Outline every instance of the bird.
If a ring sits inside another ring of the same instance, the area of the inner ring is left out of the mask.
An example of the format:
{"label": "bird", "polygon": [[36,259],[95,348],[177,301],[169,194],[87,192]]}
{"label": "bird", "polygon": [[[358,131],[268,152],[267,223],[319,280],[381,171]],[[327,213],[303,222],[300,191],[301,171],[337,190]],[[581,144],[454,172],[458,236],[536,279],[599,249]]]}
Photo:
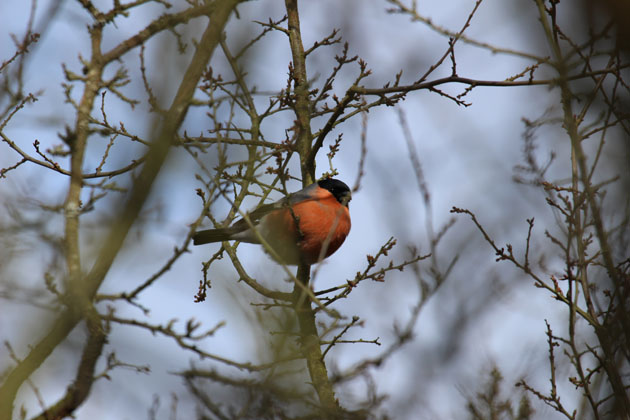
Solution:
{"label": "bird", "polygon": [[[351,222],[348,203],[351,199],[351,190],[344,182],[333,178],[325,178],[314,183],[297,192],[288,195],[274,203],[264,204],[253,210],[248,215],[228,227],[198,231],[193,236],[193,244],[198,245],[233,240],[261,245],[260,237],[266,242],[265,251],[281,264],[292,265],[305,264],[312,265],[332,255],[343,243],[351,230]],[[267,247],[271,248],[273,252],[268,251]]]}

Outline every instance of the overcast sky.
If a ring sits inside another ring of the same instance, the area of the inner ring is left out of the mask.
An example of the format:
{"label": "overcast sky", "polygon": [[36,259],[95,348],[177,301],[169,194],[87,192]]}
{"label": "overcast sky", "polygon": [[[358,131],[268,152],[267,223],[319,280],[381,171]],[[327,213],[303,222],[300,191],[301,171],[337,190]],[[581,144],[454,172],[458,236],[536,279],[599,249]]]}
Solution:
{"label": "overcast sky", "polygon": [[[452,206],[471,209],[501,246],[509,242],[522,254],[527,228],[526,218],[535,217],[534,252],[546,244],[543,230],[556,228],[541,191],[513,183],[514,166],[522,162],[522,118],[536,119],[557,101],[557,92],[544,87],[477,88],[464,98],[471,106],[459,106],[449,99],[428,91],[412,92],[399,106],[374,108],[368,115],[366,172],[351,204],[352,230],[344,246],[319,267],[315,287],[321,289],[344,283],[365,267],[365,254],[373,254],[393,235],[399,243],[390,257],[397,261],[409,257],[409,245],[428,253],[426,214],[400,123],[400,111],[404,111],[431,195],[434,228],[437,232],[453,215],[448,212]],[[524,374],[534,384],[546,388],[544,319],[562,322],[563,312],[548,295],[507,265],[495,263],[492,249],[483,242],[467,217],[460,216],[439,247],[442,268],[458,253],[460,258],[445,286],[425,305],[415,329],[415,340],[374,372],[379,391],[390,395],[382,407],[396,418],[461,418],[467,396],[474,394],[481,374],[495,362],[506,376],[506,390]],[[406,16],[387,14],[388,3],[376,0],[302,1],[301,14],[304,45],[309,46],[338,27],[352,55],[359,55],[374,73],[362,82],[368,87],[380,87],[403,69],[402,84],[418,79],[448,48],[448,39]],[[238,279],[227,259],[213,266],[213,286],[205,303],[192,303],[201,275],[201,265],[219,245],[192,248],[141,300],[152,323],[194,317],[209,327],[225,319],[227,326],[206,342],[209,351],[241,361],[256,360],[268,331],[260,331],[248,302],[259,301]],[[170,373],[186,369],[192,359],[201,366],[207,364],[180,350],[171,341],[119,326],[112,331],[109,347],[124,362],[152,365],[150,376],[127,369],[114,370],[111,381],[98,381],[88,402],[77,411],[78,418],[144,418],[156,393],[162,398],[158,418],[168,418],[171,391],[179,397],[178,419],[195,412],[179,378]],[[32,152],[32,142],[37,138],[45,149],[61,142],[56,135],[75,122],[73,109],[64,102],[62,62],[74,73],[82,72],[78,56],[88,57],[87,14],[76,2],[67,2],[47,33],[34,48],[24,82],[29,92],[44,91],[38,102],[17,114],[5,130],[21,147]],[[154,222],[131,234],[101,290],[105,293],[129,290],[155,272],[181,242],[200,210],[194,163],[183,151],[173,151],[148,204]],[[402,273],[392,273],[384,283],[366,282],[338,307],[346,316],[359,315],[366,323],[350,337],[393,341],[392,324],[405,322],[419,295],[410,269]],[[495,46],[546,55],[533,5],[516,6],[500,0],[484,0],[466,35]],[[247,78],[263,92],[277,91],[285,86],[290,53],[286,36],[278,33],[269,35],[251,54]],[[62,203],[68,178],[48,175],[45,170],[25,165],[0,182],[0,204],[20,195],[51,204]],[[522,71],[530,62],[521,58],[495,53],[460,42],[455,49],[459,76],[501,81]],[[46,326],[50,313],[3,299],[0,334],[22,357]],[[163,34],[161,42],[147,44],[148,76],[159,85],[158,94],[168,103],[191,54],[176,58],[174,37]],[[57,400],[74,374],[72,360],[84,331],[77,329],[61,351],[56,351],[35,376],[46,402]],[[228,45],[237,47],[260,29],[253,21],[283,16],[283,2],[262,0],[239,5],[240,19],[232,19],[227,28]],[[342,149],[334,162],[346,184],[355,183],[360,155],[361,119],[359,115],[329,135],[327,145],[343,131]],[[50,255],[31,242],[12,260],[10,272],[25,288],[39,286]],[[472,1],[420,1],[420,12],[439,26],[459,31],[472,9]],[[28,17],[29,2],[10,1],[0,4],[0,59],[5,60],[14,49],[8,33],[21,34]],[[277,284],[283,271],[254,245],[242,245],[238,251],[249,273],[267,286],[291,290],[291,284]],[[164,10],[153,5],[107,28],[105,50],[136,32]],[[341,370],[380,352],[383,348],[360,344],[335,348],[329,357]],[[308,75],[321,84],[342,46],[321,49],[308,61]],[[150,121],[133,119],[129,106],[110,100],[107,111],[110,121],[124,121],[128,129],[148,134]],[[84,259],[91,260],[101,227],[92,224],[112,211],[107,207],[86,218]],[[145,102],[138,108],[147,109],[146,98],[138,73],[138,51],[125,58],[135,78],[124,92]],[[544,129],[538,152],[542,159],[551,151],[567,151],[558,131]],[[268,141],[281,141],[293,118],[287,114],[262,127]],[[184,126],[189,135],[198,135],[208,128],[204,109],[190,111]],[[336,77],[335,93],[341,97],[356,75],[356,65]],[[86,159],[86,169],[97,166],[105,143],[93,145]],[[338,391],[342,403],[351,405],[362,388],[358,385]],[[199,38],[204,22],[198,21],[181,30],[185,39]],[[19,396],[33,414],[38,410],[32,392],[25,385]],[[18,157],[4,145],[0,145],[0,165],[14,165]],[[111,168],[129,161],[130,148],[112,152]],[[47,228],[52,233],[62,233],[62,216],[52,214]],[[117,305],[120,316],[144,317],[137,308]],[[568,177],[566,161],[561,160],[551,171],[556,178]],[[219,52],[213,60],[214,71],[230,75]],[[448,60],[429,79],[449,76],[451,68]],[[317,176],[329,169],[325,153],[319,154]],[[35,22],[39,22],[50,2],[40,0]],[[558,415],[537,404],[539,419]],[[218,202],[213,210],[223,217],[230,205]],[[460,94],[465,85],[444,86],[445,92]],[[82,87],[76,87],[72,97],[79,98]],[[0,370],[7,367],[6,357],[1,357]],[[110,2],[93,2],[107,8]]]}

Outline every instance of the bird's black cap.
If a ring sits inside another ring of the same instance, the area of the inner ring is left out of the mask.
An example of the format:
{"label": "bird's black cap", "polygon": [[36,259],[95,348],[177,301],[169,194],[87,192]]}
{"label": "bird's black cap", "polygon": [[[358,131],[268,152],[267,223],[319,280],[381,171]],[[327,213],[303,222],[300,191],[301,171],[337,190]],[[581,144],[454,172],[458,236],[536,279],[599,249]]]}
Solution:
{"label": "bird's black cap", "polygon": [[345,205],[350,201],[351,193],[350,188],[343,182],[339,180],[331,178],[326,178],[318,181],[318,185],[322,188],[326,189],[331,192],[336,199],[341,203]]}

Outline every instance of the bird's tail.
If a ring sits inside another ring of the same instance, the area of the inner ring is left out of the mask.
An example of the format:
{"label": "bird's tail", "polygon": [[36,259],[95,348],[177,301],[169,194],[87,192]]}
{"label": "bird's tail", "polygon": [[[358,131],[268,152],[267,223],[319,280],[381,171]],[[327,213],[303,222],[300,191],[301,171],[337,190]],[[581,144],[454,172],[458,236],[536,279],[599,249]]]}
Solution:
{"label": "bird's tail", "polygon": [[236,231],[232,228],[220,228],[216,229],[212,229],[200,231],[196,232],[193,236],[193,241],[194,245],[198,245],[216,242],[220,242],[230,240],[232,236]]}

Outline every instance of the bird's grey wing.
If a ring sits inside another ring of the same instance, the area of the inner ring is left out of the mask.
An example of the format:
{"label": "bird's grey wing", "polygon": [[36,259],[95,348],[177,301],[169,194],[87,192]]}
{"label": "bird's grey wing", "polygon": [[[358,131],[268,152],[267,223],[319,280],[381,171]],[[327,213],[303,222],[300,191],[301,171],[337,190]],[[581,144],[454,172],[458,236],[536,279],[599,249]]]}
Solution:
{"label": "bird's grey wing", "polygon": [[[312,194],[314,189],[318,187],[316,183],[301,190],[291,194],[273,203],[263,204],[247,214],[252,224],[257,225],[264,216],[275,210],[281,209],[293,204],[307,200],[312,199]],[[249,225],[245,219],[240,219],[230,227],[233,228],[238,232],[242,232],[249,229]]]}
{"label": "bird's grey wing", "polygon": [[288,204],[292,205],[296,203],[308,200],[312,200],[314,191],[318,187],[318,183],[314,183],[301,190],[294,193],[290,194],[283,199],[278,202],[282,206]]}

